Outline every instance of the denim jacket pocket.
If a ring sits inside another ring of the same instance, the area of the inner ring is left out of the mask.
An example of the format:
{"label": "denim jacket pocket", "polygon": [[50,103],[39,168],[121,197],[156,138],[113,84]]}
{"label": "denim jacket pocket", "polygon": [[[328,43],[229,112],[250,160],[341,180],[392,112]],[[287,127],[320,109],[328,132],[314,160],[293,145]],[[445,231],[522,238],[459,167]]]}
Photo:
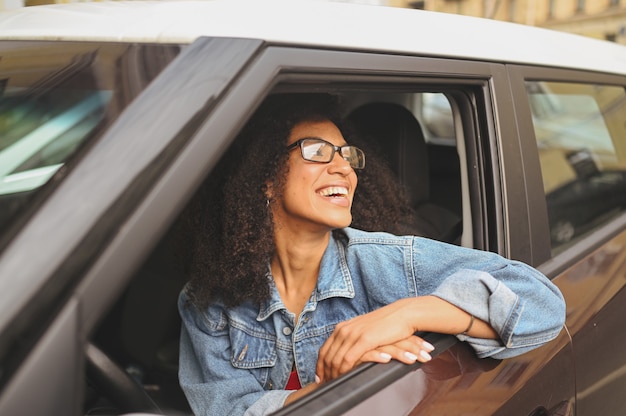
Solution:
{"label": "denim jacket pocket", "polygon": [[270,371],[275,365],[277,360],[276,345],[276,341],[265,334],[252,335],[241,329],[232,326],[230,327],[231,349],[231,363],[235,368],[249,370],[265,389],[270,389]]}

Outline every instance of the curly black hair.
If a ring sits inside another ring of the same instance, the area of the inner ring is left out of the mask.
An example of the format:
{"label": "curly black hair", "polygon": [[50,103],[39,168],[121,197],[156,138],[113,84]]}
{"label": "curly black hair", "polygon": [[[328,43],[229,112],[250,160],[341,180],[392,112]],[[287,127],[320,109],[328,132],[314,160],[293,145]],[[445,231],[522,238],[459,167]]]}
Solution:
{"label": "curly black hair", "polygon": [[295,124],[306,121],[330,120],[339,127],[347,141],[361,147],[366,153],[366,168],[357,172],[359,182],[352,208],[353,227],[371,231],[398,232],[411,214],[406,198],[393,173],[374,152],[368,154],[369,144],[349,135],[352,130],[342,125],[339,99],[329,94],[277,94],[268,98],[256,112],[243,129],[238,138],[218,164],[190,206],[187,213],[187,226],[192,229],[188,255],[189,291],[193,302],[200,307],[205,307],[214,302],[220,302],[226,307],[235,307],[247,301],[259,304],[270,296],[268,279],[269,261],[274,253],[273,224],[266,187],[266,183],[272,183],[272,200],[280,200],[286,177],[288,153],[285,144]]}

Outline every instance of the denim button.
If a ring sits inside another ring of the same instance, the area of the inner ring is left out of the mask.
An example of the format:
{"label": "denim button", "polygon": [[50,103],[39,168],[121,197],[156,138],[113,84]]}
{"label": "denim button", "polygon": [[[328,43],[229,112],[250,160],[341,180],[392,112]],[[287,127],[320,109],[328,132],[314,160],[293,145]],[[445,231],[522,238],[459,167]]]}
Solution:
{"label": "denim button", "polygon": [[283,332],[284,335],[288,336],[292,334],[292,332],[291,328],[287,327],[284,327],[282,332]]}

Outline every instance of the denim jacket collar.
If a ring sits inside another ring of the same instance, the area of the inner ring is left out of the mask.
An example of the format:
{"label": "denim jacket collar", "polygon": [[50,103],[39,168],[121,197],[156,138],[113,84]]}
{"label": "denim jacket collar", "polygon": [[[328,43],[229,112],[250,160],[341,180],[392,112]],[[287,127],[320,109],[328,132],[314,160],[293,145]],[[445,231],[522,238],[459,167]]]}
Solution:
{"label": "denim jacket collar", "polygon": [[[355,294],[352,278],[349,271],[346,259],[345,248],[341,240],[336,238],[332,232],[328,245],[322,258],[317,284],[316,288],[311,297],[304,310],[314,310],[318,301],[334,297],[354,298]],[[268,264],[268,272],[267,276],[270,281],[270,290],[271,294],[269,299],[261,305],[256,321],[263,321],[275,312],[279,310],[286,309],[284,304],[281,299],[272,277],[270,268]]]}

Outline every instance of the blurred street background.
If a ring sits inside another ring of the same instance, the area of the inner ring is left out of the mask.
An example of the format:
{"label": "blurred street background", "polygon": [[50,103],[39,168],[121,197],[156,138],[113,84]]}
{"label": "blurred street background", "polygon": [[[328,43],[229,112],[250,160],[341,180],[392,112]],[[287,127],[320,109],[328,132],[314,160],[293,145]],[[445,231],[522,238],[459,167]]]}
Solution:
{"label": "blurred street background", "polygon": [[[419,9],[495,19],[579,34],[585,36],[607,40],[626,45],[626,0],[338,0],[343,2],[361,3],[373,5]],[[21,7],[26,7],[54,3],[66,3],[86,0],[0,0],[0,10],[9,10]],[[317,0],[321,1],[338,1],[336,0]]]}

